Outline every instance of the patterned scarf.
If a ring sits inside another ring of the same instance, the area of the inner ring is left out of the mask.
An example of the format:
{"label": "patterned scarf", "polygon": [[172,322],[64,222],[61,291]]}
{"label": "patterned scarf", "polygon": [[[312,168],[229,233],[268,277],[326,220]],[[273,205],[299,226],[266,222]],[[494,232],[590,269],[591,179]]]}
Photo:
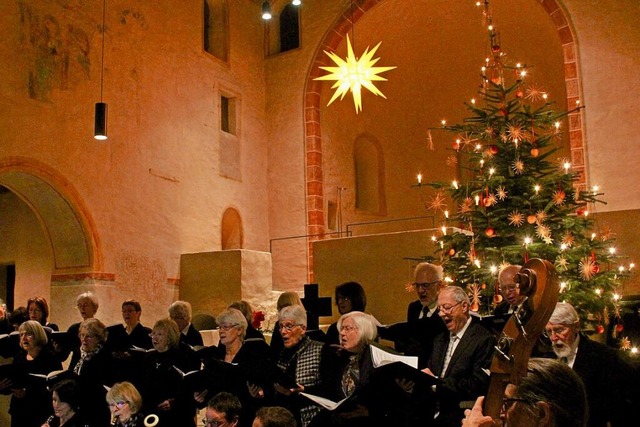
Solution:
{"label": "patterned scarf", "polygon": [[343,373],[341,384],[344,397],[351,396],[355,390],[360,377],[359,360],[359,354],[354,354],[349,356],[349,362],[345,369]]}
{"label": "patterned scarf", "polygon": [[74,373],[78,375],[80,375],[83,364],[91,359],[103,348],[103,344],[98,344],[94,350],[90,352],[86,352],[81,350],[81,356],[80,358],[73,369]]}

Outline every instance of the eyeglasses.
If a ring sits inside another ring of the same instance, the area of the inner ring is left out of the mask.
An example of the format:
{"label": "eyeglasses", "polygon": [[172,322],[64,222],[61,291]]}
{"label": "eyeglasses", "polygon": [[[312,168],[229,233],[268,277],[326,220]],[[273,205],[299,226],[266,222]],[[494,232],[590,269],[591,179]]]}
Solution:
{"label": "eyeglasses", "polygon": [[114,407],[120,410],[126,405],[129,403],[125,401],[118,401],[120,402],[108,403],[109,408],[110,407]]}
{"label": "eyeglasses", "polygon": [[439,280],[437,281],[429,282],[417,283],[413,283],[413,287],[417,289],[422,288],[426,289],[432,286],[439,284],[441,281]]}
{"label": "eyeglasses", "polygon": [[204,427],[219,427],[224,425],[225,423],[226,425],[226,420],[219,421],[217,420],[212,420],[210,421],[205,418],[202,421]]}
{"label": "eyeglasses", "polygon": [[348,325],[342,325],[340,329],[340,331],[351,332],[357,330],[358,328],[354,326]]}
{"label": "eyeglasses", "polygon": [[519,286],[505,286],[504,289],[506,293],[513,293],[518,291],[519,290]]}
{"label": "eyeglasses", "polygon": [[223,331],[227,331],[240,325],[225,324],[224,325],[220,325],[219,324],[218,329]]}
{"label": "eyeglasses", "polygon": [[281,331],[283,330],[287,332],[290,332],[296,327],[301,325],[288,323],[289,324],[281,324],[280,323],[279,328]]}
{"label": "eyeglasses", "polygon": [[437,309],[442,312],[447,314],[452,312],[454,308],[462,303],[464,301],[461,301],[453,305],[445,305],[437,306]]}
{"label": "eyeglasses", "polygon": [[556,336],[563,336],[568,332],[569,328],[568,326],[555,326],[557,327],[549,328],[545,329],[544,333],[543,333],[545,337],[550,338],[555,335]]}
{"label": "eyeglasses", "polygon": [[509,398],[503,397],[503,403],[501,408],[501,412],[504,414],[517,402],[526,402],[526,400],[521,398]]}

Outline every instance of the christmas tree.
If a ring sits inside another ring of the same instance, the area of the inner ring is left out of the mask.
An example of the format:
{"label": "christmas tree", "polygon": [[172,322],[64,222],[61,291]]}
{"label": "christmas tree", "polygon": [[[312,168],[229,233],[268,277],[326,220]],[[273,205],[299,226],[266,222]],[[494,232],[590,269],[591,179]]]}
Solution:
{"label": "christmas tree", "polygon": [[468,288],[475,302],[473,309],[486,314],[501,297],[496,289],[497,274],[502,265],[523,264],[530,258],[541,258],[554,263],[561,285],[560,299],[572,303],[584,319],[593,321],[599,330],[611,314],[616,314],[621,282],[629,273],[631,267],[622,265],[620,256],[616,254],[611,232],[598,230],[590,210],[603,201],[598,189],[580,189],[578,174],[573,171],[568,161],[557,157],[562,145],[562,122],[569,114],[583,108],[578,105],[571,111],[555,111],[546,93],[538,86],[527,83],[528,67],[518,64],[508,65],[492,22],[488,2],[485,2],[485,16],[488,22],[491,55],[482,66],[482,81],[477,98],[465,104],[470,115],[459,124],[447,125],[444,121],[439,129],[453,135],[454,166],[460,168],[464,175],[462,181],[434,182],[427,184],[438,189],[429,207],[443,213],[442,236],[438,237],[439,254],[448,278],[460,286]]}

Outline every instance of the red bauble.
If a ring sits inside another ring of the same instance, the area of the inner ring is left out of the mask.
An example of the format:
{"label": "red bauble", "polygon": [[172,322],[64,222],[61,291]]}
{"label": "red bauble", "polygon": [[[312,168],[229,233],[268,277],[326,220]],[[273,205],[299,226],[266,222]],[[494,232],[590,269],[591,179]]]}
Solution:
{"label": "red bauble", "polygon": [[503,298],[502,295],[498,294],[495,294],[493,298],[493,301],[496,305],[502,302]]}
{"label": "red bauble", "polygon": [[596,331],[599,335],[600,334],[604,333],[604,326],[600,325],[597,325],[596,327]]}
{"label": "red bauble", "polygon": [[489,197],[483,199],[483,205],[486,207],[490,207],[492,205],[492,201]]}
{"label": "red bauble", "polygon": [[452,144],[452,148],[455,150],[459,150],[460,146],[459,142],[455,141]]}
{"label": "red bauble", "polygon": [[532,224],[536,223],[537,219],[535,215],[529,215],[527,218],[527,222],[530,224]]}
{"label": "red bauble", "polygon": [[598,263],[594,263],[593,268],[592,270],[594,274],[597,274],[599,271],[599,267]]}
{"label": "red bauble", "polygon": [[524,95],[522,90],[518,90],[516,93],[516,97],[518,98],[522,98],[523,96]]}
{"label": "red bauble", "polygon": [[457,251],[453,248],[450,248],[448,252],[449,257],[450,256],[454,256],[456,252]]}
{"label": "red bauble", "polygon": [[499,111],[501,116],[506,116],[507,114],[508,113],[506,108],[501,108]]}
{"label": "red bauble", "polygon": [[617,324],[616,327],[616,332],[620,333],[621,332],[624,330],[624,325],[622,324]]}
{"label": "red bauble", "polygon": [[583,216],[585,212],[585,209],[581,208],[580,208],[576,210],[576,214],[579,216]]}
{"label": "red bauble", "polygon": [[486,284],[484,283],[482,284],[481,285],[481,289],[484,290],[486,289]]}
{"label": "red bauble", "polygon": [[485,234],[489,237],[494,237],[495,233],[495,232],[494,228],[490,227],[489,227],[485,229]]}
{"label": "red bauble", "polygon": [[499,150],[497,145],[490,145],[489,148],[489,152],[493,155],[497,154]]}
{"label": "red bauble", "polygon": [[534,158],[538,157],[539,153],[539,150],[536,148],[532,148],[530,152],[533,158],[534,156]]}

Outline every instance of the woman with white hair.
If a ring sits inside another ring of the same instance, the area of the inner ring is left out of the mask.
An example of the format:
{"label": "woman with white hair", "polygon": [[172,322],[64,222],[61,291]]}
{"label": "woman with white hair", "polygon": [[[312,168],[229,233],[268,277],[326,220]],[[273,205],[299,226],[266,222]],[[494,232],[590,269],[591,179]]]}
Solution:
{"label": "woman with white hair", "polygon": [[333,425],[362,426],[371,425],[372,421],[371,412],[375,410],[370,385],[373,369],[370,345],[377,338],[377,322],[373,316],[359,311],[351,311],[341,316],[337,323],[340,340],[340,349],[335,353],[326,346],[321,367],[321,374],[326,396],[331,400],[338,401],[348,398],[350,399],[333,412],[320,414],[312,425],[324,426]]}
{"label": "woman with white hair", "polygon": [[220,336],[220,341],[218,347],[211,347],[204,358],[205,379],[204,390],[196,390],[193,397],[202,407],[210,397],[222,392],[227,392],[233,394],[240,400],[243,412],[241,419],[252,419],[258,407],[262,405],[264,398],[268,399],[273,395],[273,391],[266,385],[272,383],[275,367],[270,347],[263,339],[245,341],[247,326],[247,320],[242,312],[234,308],[227,308],[216,317]]}

